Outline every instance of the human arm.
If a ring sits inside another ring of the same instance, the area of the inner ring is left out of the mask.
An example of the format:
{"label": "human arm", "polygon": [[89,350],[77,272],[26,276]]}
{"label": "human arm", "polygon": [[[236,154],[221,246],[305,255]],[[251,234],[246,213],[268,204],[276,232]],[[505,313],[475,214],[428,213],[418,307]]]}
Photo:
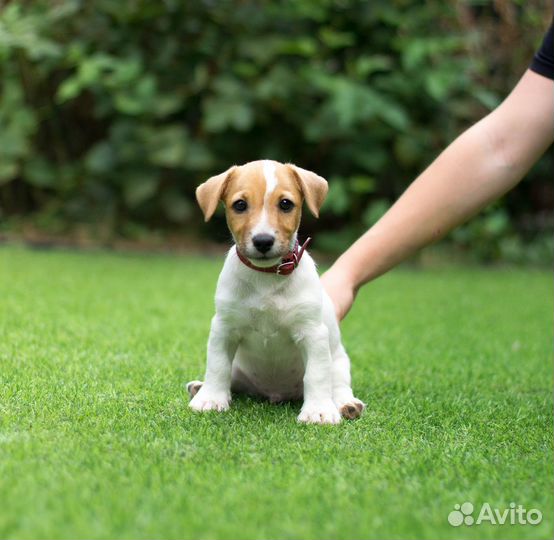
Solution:
{"label": "human arm", "polygon": [[333,300],[338,319],[344,318],[351,306],[358,289],[367,282],[381,275],[423,247],[439,239],[518,183],[554,140],[554,82],[528,69],[511,93],[500,106],[453,141],[411,185],[385,215],[347,250],[322,277],[323,285]]}

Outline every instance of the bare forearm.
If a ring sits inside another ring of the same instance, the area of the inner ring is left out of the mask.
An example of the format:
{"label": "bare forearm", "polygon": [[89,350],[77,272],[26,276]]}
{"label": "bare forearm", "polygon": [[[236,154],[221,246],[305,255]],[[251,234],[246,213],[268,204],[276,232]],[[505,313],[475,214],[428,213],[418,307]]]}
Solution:
{"label": "bare forearm", "polygon": [[483,135],[481,128],[478,124],[458,138],[415,181],[381,220],[356,242],[337,262],[344,265],[352,274],[351,278],[357,287],[385,272],[423,247],[439,239],[490,202],[503,194],[519,180],[514,168],[504,164],[491,153],[490,143]]}
{"label": "bare forearm", "polygon": [[[413,183],[383,218],[354,244],[338,259],[333,268],[345,273],[355,288],[385,272],[424,246],[437,240],[514,186],[524,175],[550,144],[554,135],[554,122],[552,116],[552,82],[529,71],[509,98],[495,111],[457,138]],[[548,102],[546,109],[538,107],[537,116],[529,113],[529,101],[535,98],[545,104],[545,89]]]}

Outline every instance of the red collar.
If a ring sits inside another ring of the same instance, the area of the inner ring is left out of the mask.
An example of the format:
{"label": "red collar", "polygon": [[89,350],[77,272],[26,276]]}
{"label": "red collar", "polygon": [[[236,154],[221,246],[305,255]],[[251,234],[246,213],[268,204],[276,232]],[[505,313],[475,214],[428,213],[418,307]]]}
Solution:
{"label": "red collar", "polygon": [[286,256],[282,258],[281,263],[275,265],[270,267],[261,267],[255,265],[239,251],[237,246],[236,251],[239,258],[246,266],[259,272],[270,273],[281,275],[290,275],[298,265],[306,248],[311,240],[309,237],[300,248],[297,240],[293,249]]}

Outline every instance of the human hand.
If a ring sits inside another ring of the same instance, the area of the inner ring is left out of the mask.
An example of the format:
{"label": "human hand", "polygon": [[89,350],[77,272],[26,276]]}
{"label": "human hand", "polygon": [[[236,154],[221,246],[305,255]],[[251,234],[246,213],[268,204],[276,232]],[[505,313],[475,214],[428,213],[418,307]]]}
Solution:
{"label": "human hand", "polygon": [[337,318],[340,322],[344,318],[351,308],[355,298],[357,291],[349,277],[339,270],[332,268],[321,276],[321,281],[326,291],[332,300]]}

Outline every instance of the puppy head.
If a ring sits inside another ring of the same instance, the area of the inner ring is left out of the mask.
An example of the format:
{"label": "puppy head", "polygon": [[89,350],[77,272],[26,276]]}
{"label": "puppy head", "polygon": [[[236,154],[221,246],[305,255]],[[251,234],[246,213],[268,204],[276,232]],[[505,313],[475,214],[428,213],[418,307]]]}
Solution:
{"label": "puppy head", "polygon": [[301,217],[302,202],[305,200],[310,211],[317,217],[328,190],[327,182],[316,174],[291,164],[283,164],[269,160],[261,160],[248,163],[242,166],[233,166],[225,172],[211,178],[197,188],[196,197],[207,221],[211,218],[220,200],[224,202],[228,226],[241,252],[260,266],[271,266],[279,259],[287,254],[294,245]]}

